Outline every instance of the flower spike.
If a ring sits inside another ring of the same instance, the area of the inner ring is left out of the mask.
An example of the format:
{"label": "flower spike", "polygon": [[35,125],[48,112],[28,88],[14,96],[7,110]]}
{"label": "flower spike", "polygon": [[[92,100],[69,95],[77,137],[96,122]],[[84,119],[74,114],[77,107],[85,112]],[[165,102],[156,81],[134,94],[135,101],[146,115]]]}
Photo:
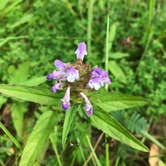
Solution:
{"label": "flower spike", "polygon": [[55,80],[55,84],[52,86],[51,90],[54,94],[55,93],[59,90],[64,89],[62,88],[67,88],[67,89],[63,98],[61,99],[62,103],[62,109],[64,110],[68,110],[70,106],[70,90],[72,89],[73,93],[78,97],[79,95],[83,98],[85,102],[85,106],[84,109],[87,115],[87,116],[91,116],[93,113],[93,107],[87,96],[83,93],[85,89],[85,92],[87,89],[92,90],[98,90],[105,85],[107,85],[111,83],[109,76],[107,72],[97,67],[91,69],[90,65],[88,63],[84,64],[83,61],[85,55],[87,55],[86,45],[85,42],[80,42],[82,43],[79,43],[75,53],[77,57],[77,61],[73,64],[69,63],[65,63],[60,60],[56,59],[54,62],[54,64],[56,68],[53,72],[47,75],[47,80]]}

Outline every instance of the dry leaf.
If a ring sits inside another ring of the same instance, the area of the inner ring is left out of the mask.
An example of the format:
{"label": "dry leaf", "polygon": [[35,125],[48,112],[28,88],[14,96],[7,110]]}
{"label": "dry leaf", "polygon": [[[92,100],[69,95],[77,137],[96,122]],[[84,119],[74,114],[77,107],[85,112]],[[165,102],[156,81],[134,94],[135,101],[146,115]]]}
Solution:
{"label": "dry leaf", "polygon": [[149,165],[152,166],[159,166],[159,162],[160,158],[158,157],[159,155],[159,149],[157,145],[153,144],[152,144],[150,148],[149,157]]}

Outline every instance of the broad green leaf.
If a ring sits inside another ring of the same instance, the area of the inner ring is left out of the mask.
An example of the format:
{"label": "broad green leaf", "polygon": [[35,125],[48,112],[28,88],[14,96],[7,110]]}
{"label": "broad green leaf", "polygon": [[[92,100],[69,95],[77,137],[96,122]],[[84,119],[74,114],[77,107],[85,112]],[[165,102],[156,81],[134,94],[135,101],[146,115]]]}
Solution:
{"label": "broad green leaf", "polygon": [[50,92],[50,90],[43,88],[33,88],[21,86],[10,85],[0,84],[0,92],[1,94],[6,96],[15,98],[27,101],[38,103],[44,105],[56,105],[60,104],[60,99],[59,95],[58,97],[56,96],[60,94],[60,93],[54,95],[54,94]]}
{"label": "broad green leaf", "polygon": [[22,82],[21,85],[29,86],[34,87],[32,86],[37,86],[45,82],[46,82],[46,77],[44,76],[40,76],[42,77],[35,77],[25,81],[26,82]]}
{"label": "broad green leaf", "polygon": [[[9,68],[9,72],[10,76],[9,82],[12,84],[16,84],[18,85],[22,82],[26,80],[27,80],[30,66],[30,63],[29,62],[25,62],[21,64],[20,64],[18,68],[19,69],[11,70],[10,71],[10,66]],[[11,71],[11,74],[10,72]]]}
{"label": "broad green leaf", "polygon": [[23,122],[24,114],[27,110],[27,105],[24,103],[17,102],[13,104],[11,108],[11,110],[12,120],[18,136],[21,138],[22,138],[23,126]]}
{"label": "broad green leaf", "polygon": [[137,139],[131,134],[130,134],[128,130],[121,125],[113,116],[96,109],[94,112],[93,116],[91,116],[91,122],[93,126],[101,130],[108,135],[113,138],[134,148],[138,150],[145,151],[143,152],[148,152],[148,148],[144,145]]}
{"label": "broad green leaf", "polygon": [[34,165],[34,163],[38,161],[43,153],[43,150],[45,150],[45,146],[48,144],[48,140],[50,135],[54,128],[55,124],[56,117],[54,112],[50,111],[46,111],[48,112],[43,113],[38,120],[31,134],[28,139],[24,149],[23,152],[19,166],[30,166]]}
{"label": "broad green leaf", "polygon": [[65,114],[65,118],[63,127],[62,136],[62,143],[63,149],[65,146],[65,142],[66,144],[67,137],[70,131],[72,123],[74,118],[75,112],[75,110],[72,109],[68,110]]}
{"label": "broad green leaf", "polygon": [[105,111],[108,112],[122,110],[135,107],[142,106],[148,103],[147,102],[144,98],[141,97],[131,96],[119,93],[112,92],[100,91],[102,92],[98,91],[100,92],[95,93],[97,92],[91,94],[91,101],[92,101],[94,105],[96,105]]}
{"label": "broad green leaf", "polygon": [[119,59],[124,58],[129,56],[129,54],[128,53],[116,52],[112,52],[110,56],[111,59]]}
{"label": "broad green leaf", "polygon": [[124,83],[127,83],[127,79],[123,71],[119,65],[118,65],[116,61],[111,61],[110,60],[109,65],[108,67],[111,72],[115,77],[115,78]]}

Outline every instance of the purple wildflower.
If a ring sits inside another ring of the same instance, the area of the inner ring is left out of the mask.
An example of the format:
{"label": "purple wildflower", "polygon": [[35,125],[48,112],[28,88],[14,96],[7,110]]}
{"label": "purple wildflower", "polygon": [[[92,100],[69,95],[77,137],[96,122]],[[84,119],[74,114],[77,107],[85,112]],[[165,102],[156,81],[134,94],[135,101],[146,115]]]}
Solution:
{"label": "purple wildflower", "polygon": [[52,85],[51,91],[54,93],[56,93],[56,91],[62,89],[63,85],[63,83],[59,82],[60,83],[55,83],[53,87]]}
{"label": "purple wildflower", "polygon": [[75,52],[76,56],[77,54],[77,59],[81,59],[83,61],[85,55],[87,55],[86,46],[85,42],[83,42],[79,43],[79,44],[76,51]]}
{"label": "purple wildflower", "polygon": [[70,106],[70,87],[68,87],[63,98],[62,100],[61,98],[62,102],[62,107],[64,110],[68,110]]}
{"label": "purple wildflower", "polygon": [[[47,75],[47,79],[50,80],[55,80],[55,84],[52,86],[51,90],[54,94],[55,93],[59,90],[64,88],[62,87],[67,87],[67,89],[63,98],[61,99],[62,103],[62,109],[67,110],[69,109],[70,105],[70,86],[73,90],[77,88],[78,88],[78,91],[75,91],[75,93],[79,93],[86,103],[84,109],[87,115],[87,116],[91,116],[93,113],[93,107],[87,96],[82,92],[80,94],[80,90],[84,89],[89,88],[97,90],[104,86],[104,85],[112,83],[111,82],[108,73],[103,70],[99,68],[93,68],[91,72],[89,74],[90,65],[88,64],[83,64],[82,62],[84,58],[85,55],[87,55],[86,46],[85,42],[80,42],[75,52],[76,56],[77,56],[77,60],[75,64],[67,63],[65,63],[57,59],[54,63],[56,70],[51,73]],[[74,83],[74,82],[78,80],[78,82]]]}
{"label": "purple wildflower", "polygon": [[108,73],[103,70],[99,68],[94,68],[91,73],[91,77],[87,85],[89,88],[97,90],[104,86],[106,84],[110,84],[111,82],[109,78]]}
{"label": "purple wildflower", "polygon": [[82,92],[80,94],[84,99],[86,104],[84,108],[84,110],[85,110],[87,115],[90,116],[93,114],[93,107],[90,102],[87,96]]}
{"label": "purple wildflower", "polygon": [[77,70],[73,67],[70,68],[66,70],[66,75],[65,75],[68,82],[74,82],[79,79],[79,71]]}

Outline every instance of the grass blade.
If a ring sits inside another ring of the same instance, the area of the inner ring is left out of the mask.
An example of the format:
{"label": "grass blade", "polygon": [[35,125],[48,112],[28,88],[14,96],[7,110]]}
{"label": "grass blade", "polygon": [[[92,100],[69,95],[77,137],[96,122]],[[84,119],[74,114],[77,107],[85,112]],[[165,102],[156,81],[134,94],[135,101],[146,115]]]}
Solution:
{"label": "grass blade", "polygon": [[95,0],[89,0],[88,15],[88,21],[87,36],[88,50],[88,54],[91,55],[91,38],[92,34],[91,36],[92,30],[92,26],[93,12],[93,5]]}
{"label": "grass blade", "polygon": [[23,152],[19,166],[31,166],[42,157],[40,156],[43,155],[43,151],[45,150],[46,145],[48,145],[48,141],[50,134],[53,130],[55,125],[55,119],[56,121],[55,113],[51,111],[46,111],[48,112],[43,113],[40,117],[35,126],[30,136],[29,137],[24,149]]}
{"label": "grass blade", "polygon": [[18,149],[21,149],[21,146],[14,136],[10,133],[8,129],[4,126],[2,122],[0,122],[0,127],[4,132],[16,146]]}
{"label": "grass blade", "polygon": [[86,135],[86,139],[89,146],[95,159],[97,166],[101,166],[100,162],[93,148],[90,140],[88,136],[89,135]]}

